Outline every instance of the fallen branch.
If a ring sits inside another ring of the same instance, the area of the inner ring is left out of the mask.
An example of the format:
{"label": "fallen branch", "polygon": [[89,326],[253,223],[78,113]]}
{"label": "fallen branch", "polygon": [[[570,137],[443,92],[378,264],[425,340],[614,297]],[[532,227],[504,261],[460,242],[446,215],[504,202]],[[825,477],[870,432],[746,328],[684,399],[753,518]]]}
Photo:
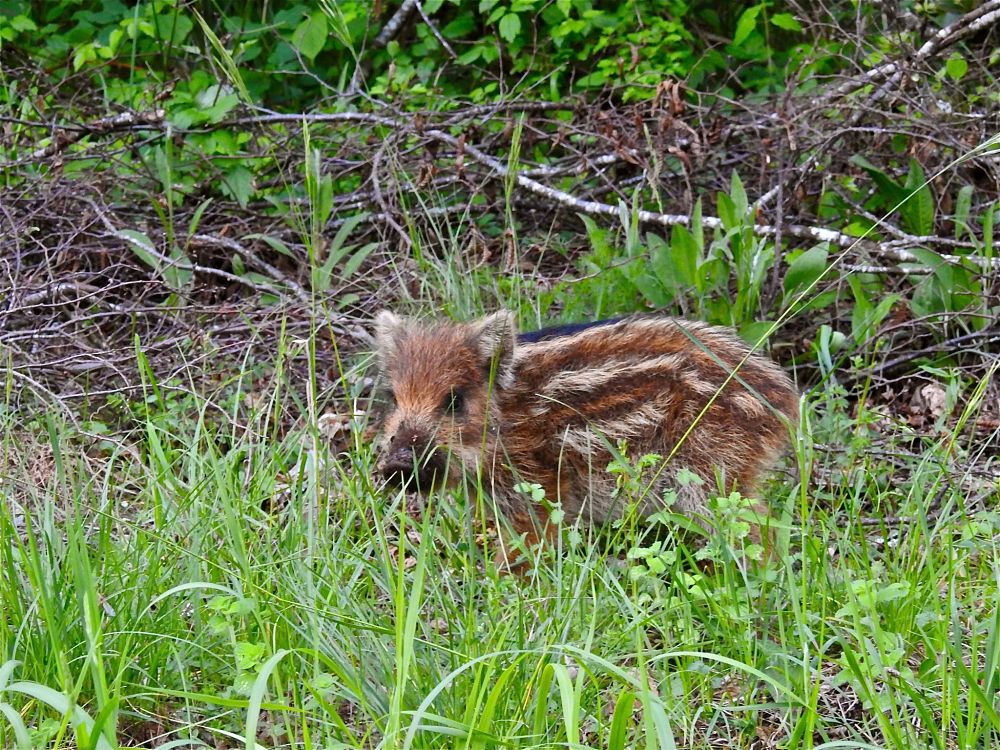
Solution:
{"label": "fallen branch", "polygon": [[50,157],[64,150],[69,146],[79,141],[88,134],[106,134],[113,131],[143,128],[161,127],[165,118],[165,110],[158,109],[146,112],[123,112],[117,115],[106,117],[85,125],[68,128],[55,127],[52,141],[47,145],[32,152],[24,161],[34,161]]}
{"label": "fallen branch", "polygon": [[908,68],[925,61],[958,42],[1000,21],[1000,0],[989,0],[938,31],[928,40],[908,60],[897,60],[882,64],[854,78],[850,79],[814,100],[813,105],[824,106],[836,99],[847,95],[865,86],[887,82],[875,94],[872,99],[880,98],[902,78],[904,71]]}
{"label": "fallen branch", "polygon": [[298,300],[306,305],[311,304],[311,298],[309,294],[303,287],[276,268],[262,259],[254,252],[241,243],[228,238],[202,234],[195,234],[190,237],[190,242],[203,245],[221,247],[240,255],[248,264],[265,273],[272,279],[290,289]]}
{"label": "fallen branch", "polygon": [[[242,256],[247,263],[270,276],[272,280],[288,287],[302,304],[318,313],[318,307],[314,308],[314,298],[302,286],[275,267],[264,260],[245,245],[229,238],[200,234],[196,234],[191,237],[192,242],[223,247]],[[372,337],[358,325],[349,326],[344,316],[327,315],[325,322],[335,333],[349,336],[363,344],[372,344]]]}
{"label": "fallen branch", "polygon": [[421,2],[416,0],[416,6],[421,17],[426,25],[431,31],[437,40],[454,61],[458,56],[443,36],[426,12]]}
{"label": "fallen branch", "polygon": [[974,342],[980,345],[991,345],[1000,343],[1000,327],[995,325],[985,329],[965,334],[948,339],[938,344],[909,352],[863,372],[855,374],[852,379],[859,380],[865,377],[879,377],[921,357],[933,354],[950,354],[966,350],[969,344]]}

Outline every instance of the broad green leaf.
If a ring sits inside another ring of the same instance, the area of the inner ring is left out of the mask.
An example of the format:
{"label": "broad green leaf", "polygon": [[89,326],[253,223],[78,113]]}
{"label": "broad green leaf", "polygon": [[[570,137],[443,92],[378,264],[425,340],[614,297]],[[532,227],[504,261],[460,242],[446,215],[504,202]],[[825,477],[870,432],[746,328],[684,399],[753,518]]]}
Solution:
{"label": "broad green leaf", "polygon": [[441,33],[447,38],[452,39],[457,39],[462,37],[474,30],[476,26],[476,20],[474,14],[461,14],[441,29]]}
{"label": "broad green leaf", "polygon": [[615,706],[610,726],[608,745],[608,750],[625,750],[628,731],[632,724],[633,707],[636,699],[635,694],[626,688],[619,696]]}
{"label": "broad green leaf", "polygon": [[968,70],[968,63],[960,54],[956,52],[947,60],[945,68],[947,73],[953,80],[958,81],[964,77]]}
{"label": "broad green leaf", "polygon": [[488,742],[491,738],[491,732],[496,708],[501,699],[507,695],[507,684],[510,679],[522,666],[516,662],[504,670],[494,682],[484,705],[480,707],[476,729],[469,750],[486,750]]}
{"label": "broad green leaf", "polygon": [[698,268],[701,258],[701,250],[698,239],[686,227],[676,224],[672,231],[670,246],[678,281],[688,287],[693,287],[697,285]]}
{"label": "broad green leaf", "polygon": [[328,246],[328,254],[337,258],[334,262],[339,262],[344,256],[348,252],[353,249],[353,246],[347,246],[347,239],[362,222],[366,217],[363,215],[354,215],[343,220],[342,224]]}
{"label": "broad green leaf", "polygon": [[357,272],[364,260],[375,250],[379,247],[378,243],[370,243],[365,245],[353,253],[344,265],[341,276],[343,281],[349,281]]}
{"label": "broad green leaf", "polygon": [[579,746],[580,708],[579,701],[568,669],[562,664],[551,663],[545,667],[553,672],[560,698],[563,722],[566,734],[566,742],[569,747]]}
{"label": "broad green leaf", "polygon": [[733,39],[733,46],[740,46],[750,35],[754,30],[756,26],[756,19],[764,5],[755,5],[745,10],[741,15],[737,23]]}
{"label": "broad green leaf", "polygon": [[924,172],[920,165],[915,159],[910,159],[910,170],[904,188],[910,197],[901,208],[904,226],[911,233],[920,236],[930,235],[933,231],[935,220],[935,212],[934,199],[929,185],[924,184],[925,180]]}
{"label": "broad green leaf", "polygon": [[243,239],[244,241],[255,240],[260,240],[266,243],[274,250],[290,258],[298,258],[288,246],[278,239],[271,236],[257,233],[247,234]]}
{"label": "broad green leaf", "polygon": [[173,9],[169,9],[164,13],[153,17],[153,21],[156,31],[161,42],[176,45],[182,44],[187,38],[194,26],[193,21],[186,15]]}
{"label": "broad green leaf", "polygon": [[741,220],[747,215],[749,204],[746,192],[741,180],[737,172],[733,171],[731,179],[731,186],[730,193],[736,213],[736,218]]}
{"label": "broad green leaf", "polygon": [[300,23],[293,34],[292,41],[293,46],[304,56],[312,61],[324,47],[327,39],[328,31],[326,16],[320,11],[315,11]]}
{"label": "broad green leaf", "polygon": [[249,693],[245,725],[245,747],[249,750],[253,750],[261,746],[256,742],[257,728],[268,680],[283,657],[291,652],[286,649],[282,649],[269,658],[267,662],[262,666]]}
{"label": "broad green leaf", "polygon": [[[703,292],[716,290],[720,290],[728,283],[729,277],[729,266],[722,258],[716,257],[712,257],[699,264],[698,271],[698,291]],[[725,300],[720,301],[724,302],[729,303]]]}
{"label": "broad green leaf", "polygon": [[791,262],[784,278],[784,288],[786,297],[795,292],[806,289],[821,277],[827,268],[828,249],[824,243],[808,249]]}
{"label": "broad green leaf", "polygon": [[[91,735],[94,726],[93,720],[88,713],[63,694],[47,686],[32,682],[23,681],[10,684],[6,687],[6,692],[25,694],[42,703],[46,704],[63,715],[69,715],[69,720],[74,729],[86,735]],[[93,735],[97,750],[111,750],[111,746],[107,739],[101,734]]]}
{"label": "broad green leaf", "polygon": [[517,14],[509,13],[502,17],[499,23],[499,33],[502,38],[509,43],[513,43],[521,29],[521,19]]}
{"label": "broad green leaf", "polygon": [[19,712],[10,705],[6,703],[0,703],[0,711],[10,724],[14,734],[15,746],[20,750],[32,750],[33,747],[30,734]]}
{"label": "broad green leaf", "polygon": [[20,666],[21,662],[17,660],[12,659],[0,664],[0,693],[5,689],[10,677],[18,666]]}
{"label": "broad green leaf", "polygon": [[795,17],[788,13],[778,13],[771,17],[770,22],[779,28],[790,31],[801,31],[802,29],[801,25]]}
{"label": "broad green leaf", "polygon": [[732,199],[721,191],[717,196],[717,208],[719,217],[721,220],[725,229],[730,230],[736,227],[739,222],[735,206]]}
{"label": "broad green leaf", "polygon": [[866,328],[866,332],[869,336],[877,329],[889,314],[896,303],[901,299],[900,295],[894,294],[890,294],[880,301],[871,312],[865,322]]}
{"label": "broad green leaf", "polygon": [[704,250],[705,245],[704,240],[704,228],[702,220],[702,207],[701,196],[696,201],[691,216],[690,224],[691,230],[691,234],[694,239],[700,254]]}
{"label": "broad green leaf", "polygon": [[92,41],[79,47],[73,57],[73,68],[74,72],[78,71],[86,64],[95,60],[97,56],[95,45]]}
{"label": "broad green leaf", "polygon": [[32,19],[24,15],[16,15],[10,21],[11,27],[17,31],[34,31],[38,28]]}
{"label": "broad green leaf", "polygon": [[122,229],[117,232],[121,239],[125,240],[129,246],[140,260],[154,270],[159,270],[161,262],[157,256],[154,244],[150,238],[143,233],[136,230]]}
{"label": "broad green leaf", "polygon": [[509,14],[509,8],[502,6],[497,6],[485,20],[485,25],[492,25],[501,19],[505,14]]}
{"label": "broad green leaf", "polygon": [[265,644],[261,643],[247,642],[238,642],[235,646],[234,651],[238,668],[244,671],[256,668],[263,660],[267,652],[267,648]]}
{"label": "broad green leaf", "polygon": [[222,175],[220,188],[224,194],[238,202],[241,208],[245,208],[254,192],[253,175],[246,167],[239,165]]}
{"label": "broad green leaf", "polygon": [[633,262],[619,267],[620,275],[634,286],[644,299],[656,307],[664,307],[672,301],[673,295],[669,294],[657,278],[647,272],[644,264]]}
{"label": "broad green leaf", "polygon": [[542,737],[545,730],[548,713],[548,700],[551,683],[553,679],[553,672],[547,665],[542,668],[538,677],[534,692],[535,704],[533,715],[533,727],[532,734],[537,737]]}
{"label": "broad green leaf", "polygon": [[772,334],[771,329],[774,321],[754,321],[740,327],[738,333],[741,338],[750,345],[755,346],[765,340]]}
{"label": "broad green leaf", "polygon": [[976,236],[969,231],[968,220],[971,207],[971,201],[974,189],[973,185],[965,185],[960,189],[957,197],[954,218],[954,235],[956,239],[960,239],[963,233],[969,232],[974,240]]}
{"label": "broad green leaf", "polygon": [[478,60],[482,54],[482,47],[477,45],[471,47],[468,51],[458,56],[459,57],[455,61],[461,65],[470,65]]}
{"label": "broad green leaf", "polygon": [[220,122],[233,108],[239,104],[239,98],[233,87],[228,84],[222,83],[209,86],[196,95],[195,102],[207,117],[209,122],[216,123]]}
{"label": "broad green leaf", "polygon": [[658,750],[676,750],[676,743],[671,729],[669,720],[664,710],[662,701],[649,690],[642,690],[639,696],[643,709],[643,719],[647,733],[647,747],[654,748]]}
{"label": "broad green leaf", "polygon": [[852,313],[852,335],[855,340],[861,342],[866,323],[870,316],[872,310],[872,306],[865,291],[862,283],[856,274],[851,274],[847,276],[847,281],[852,291],[855,304]]}
{"label": "broad green leaf", "polygon": [[649,248],[649,266],[653,273],[663,286],[671,290],[677,288],[677,271],[674,265],[674,260],[671,256],[670,247],[663,238],[655,234],[646,234],[646,244]]}
{"label": "broad green leaf", "polygon": [[324,227],[331,217],[333,209],[333,180],[331,175],[324,175],[319,181],[318,189],[316,193],[312,207],[311,206],[316,224],[319,228]]}
{"label": "broad green leaf", "polygon": [[849,159],[851,163],[861,168],[870,175],[878,188],[883,209],[887,211],[893,209],[904,200],[907,194],[903,187],[885,173],[869,162],[866,158],[859,154],[856,154]]}

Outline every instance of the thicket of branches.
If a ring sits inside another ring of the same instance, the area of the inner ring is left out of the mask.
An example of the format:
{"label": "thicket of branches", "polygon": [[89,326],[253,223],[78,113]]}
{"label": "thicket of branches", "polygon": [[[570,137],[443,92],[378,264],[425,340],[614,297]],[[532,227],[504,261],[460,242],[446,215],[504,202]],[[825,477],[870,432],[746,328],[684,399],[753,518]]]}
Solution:
{"label": "thicket of branches", "polygon": [[[1000,0],[930,13],[884,2],[852,15],[848,6],[742,6],[730,21],[688,30],[700,55],[687,72],[650,82],[641,52],[617,63],[622,79],[560,90],[544,99],[526,72],[523,87],[488,89],[547,43],[523,40],[530,12],[498,29],[494,62],[477,61],[463,101],[461,56],[492,38],[489,23],[478,27],[476,42],[448,41],[447,9],[407,1],[368,26],[351,74],[316,82],[323,54],[338,62],[332,19],[320,50],[306,48],[313,16],[303,15],[287,34],[301,68],[291,80],[298,100],[282,102],[277,68],[263,90],[258,69],[238,64],[239,36],[206,22],[196,7],[172,4],[173,18],[193,19],[184,40],[189,52],[157,70],[157,60],[130,58],[131,71],[121,74],[119,52],[80,61],[80,46],[67,46],[61,65],[32,54],[32,38],[7,43],[2,139],[5,178],[0,196],[0,343],[22,393],[63,400],[137,387],[138,373],[125,363],[138,341],[164,372],[203,356],[207,373],[253,344],[262,356],[282,325],[304,335],[316,319],[344,352],[366,348],[365,322],[373,309],[414,295],[431,304],[446,302],[420,280],[431,258],[471,273],[526,277],[537,289],[562,291],[551,298],[551,315],[683,306],[683,294],[645,289],[630,268],[652,273],[649,232],[677,251],[676,225],[718,233],[717,254],[725,278],[704,291],[703,314],[740,327],[755,319],[790,318],[773,337],[786,361],[810,353],[821,324],[855,339],[846,352],[893,344],[870,374],[885,378],[923,359],[948,356],[983,373],[999,340],[1000,275],[991,240],[1000,184],[1000,110],[995,77]],[[740,258],[725,255],[735,233],[758,238],[755,252],[772,254],[751,305],[737,313],[723,302],[738,295]],[[432,38],[442,62],[437,77],[409,73],[410,94],[385,83],[415,46]],[[594,269],[621,282],[613,310],[571,301]],[[871,306],[892,298],[873,325],[858,333],[846,271],[860,279]],[[601,257],[580,217],[622,230],[610,257]],[[795,259],[818,244],[826,273],[821,277]],[[330,346],[319,355],[335,383],[335,357]],[[724,216],[738,205],[741,188],[749,202],[744,216]],[[562,67],[578,83],[586,60]],[[595,68],[608,69],[608,54],[595,54]],[[630,222],[640,246],[627,247]],[[804,301],[820,312],[795,314]]]}

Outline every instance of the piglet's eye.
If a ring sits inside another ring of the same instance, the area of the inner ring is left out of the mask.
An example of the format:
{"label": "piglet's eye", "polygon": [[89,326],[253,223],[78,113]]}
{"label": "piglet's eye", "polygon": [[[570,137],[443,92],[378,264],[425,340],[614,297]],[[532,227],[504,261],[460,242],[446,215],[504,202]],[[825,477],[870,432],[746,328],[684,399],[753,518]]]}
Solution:
{"label": "piglet's eye", "polygon": [[441,409],[446,413],[455,416],[461,416],[465,410],[465,396],[462,391],[456,389],[446,394],[441,404]]}

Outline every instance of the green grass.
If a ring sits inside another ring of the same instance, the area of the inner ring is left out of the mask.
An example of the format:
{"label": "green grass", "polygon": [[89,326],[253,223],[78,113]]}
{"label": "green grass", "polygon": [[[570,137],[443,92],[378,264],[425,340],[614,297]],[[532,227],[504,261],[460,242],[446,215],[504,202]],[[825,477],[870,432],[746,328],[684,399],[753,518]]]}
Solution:
{"label": "green grass", "polygon": [[[842,392],[831,386],[808,396],[796,447],[765,493],[782,531],[779,555],[767,566],[742,566],[730,552],[741,543],[739,524],[722,514],[710,573],[701,573],[691,550],[671,542],[654,548],[633,529],[618,529],[612,541],[566,531],[559,548],[539,551],[530,578],[498,576],[481,523],[490,506],[486,499],[443,496],[407,514],[407,498],[383,491],[373,479],[371,448],[352,432],[347,450],[335,455],[315,426],[320,407],[311,395],[299,403],[279,360],[270,383],[223,403],[193,394],[171,399],[146,369],[150,396],[110,438],[97,441],[54,414],[27,421],[5,410],[3,494],[0,506],[0,746],[103,747],[151,739],[181,745],[341,747],[598,747],[619,748],[784,747],[989,748],[1000,739],[997,603],[995,483],[979,478],[977,444],[945,431],[939,441],[914,438],[864,405],[850,416]],[[276,423],[291,419],[301,425],[282,438]]]}

